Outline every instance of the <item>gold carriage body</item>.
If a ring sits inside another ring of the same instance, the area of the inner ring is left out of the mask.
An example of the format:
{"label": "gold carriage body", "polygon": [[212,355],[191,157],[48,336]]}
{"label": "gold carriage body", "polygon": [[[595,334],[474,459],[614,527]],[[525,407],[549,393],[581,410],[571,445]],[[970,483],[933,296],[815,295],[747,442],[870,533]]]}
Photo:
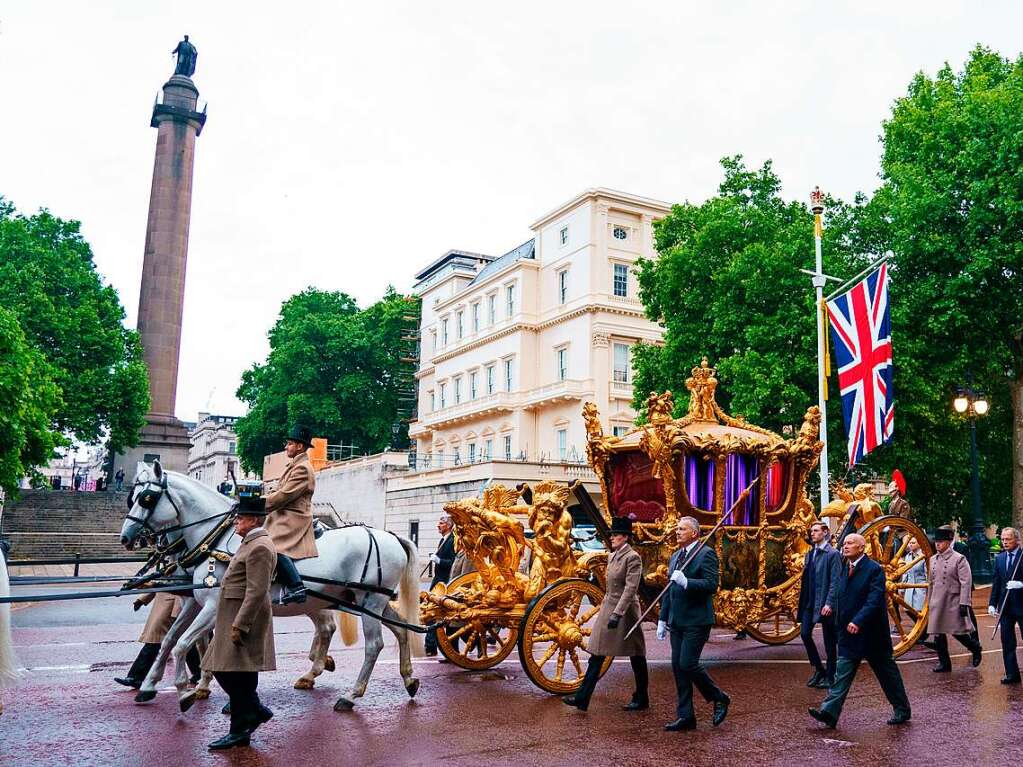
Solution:
{"label": "gold carriage body", "polygon": [[632,518],[636,546],[644,560],[647,599],[653,598],[667,582],[667,566],[675,545],[674,527],[681,516],[693,516],[707,532],[727,514],[744,488],[757,478],[747,501],[731,512],[711,541],[720,562],[720,587],[714,599],[718,623],[747,632],[770,644],[787,641],[799,633],[795,615],[808,525],[814,520],[814,511],[805,494],[805,482],[818,460],[822,445],[818,438],[820,419],[818,407],[807,409],[799,434],[790,440],[722,412],[715,400],[717,381],[705,357],[686,382],[691,395],[687,415],[674,419],[672,392],[648,398],[648,423],[621,437],[603,436],[596,407],[589,403],[584,406],[588,437],[588,455],[602,487],[604,517],[623,516]]}

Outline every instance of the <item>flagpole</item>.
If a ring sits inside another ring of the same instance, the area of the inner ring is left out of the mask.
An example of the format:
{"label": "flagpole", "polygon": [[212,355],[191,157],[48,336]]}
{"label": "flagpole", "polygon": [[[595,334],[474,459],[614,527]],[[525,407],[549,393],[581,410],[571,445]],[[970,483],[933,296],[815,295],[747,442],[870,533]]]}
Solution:
{"label": "flagpole", "polygon": [[821,424],[819,437],[823,444],[819,462],[820,480],[820,501],[822,510],[830,502],[827,456],[826,372],[825,368],[827,329],[823,297],[823,290],[826,283],[826,278],[823,272],[822,255],[822,216],[824,209],[824,195],[818,187],[811,194],[811,209],[814,215],[815,271],[812,281],[816,294],[816,301],[818,369],[818,405],[821,417]]}

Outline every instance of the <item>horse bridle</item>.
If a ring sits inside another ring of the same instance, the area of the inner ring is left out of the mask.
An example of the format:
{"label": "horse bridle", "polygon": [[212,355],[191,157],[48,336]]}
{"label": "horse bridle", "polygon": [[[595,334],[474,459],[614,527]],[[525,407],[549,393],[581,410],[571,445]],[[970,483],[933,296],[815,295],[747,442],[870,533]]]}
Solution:
{"label": "horse bridle", "polygon": [[[175,511],[177,519],[181,519],[181,512],[169,490],[166,471],[161,476],[158,483],[151,480],[134,482],[126,500],[129,510],[126,518],[140,525],[154,541],[158,536],[180,531],[196,525],[207,523],[211,520],[236,514],[234,505],[227,511],[217,515],[185,524],[174,525],[157,529],[150,523],[150,519],[161,498],[165,495]],[[136,502],[146,511],[144,516],[135,516],[131,512]],[[135,500],[135,487],[144,487]],[[158,489],[151,489],[152,484],[157,484]]]}

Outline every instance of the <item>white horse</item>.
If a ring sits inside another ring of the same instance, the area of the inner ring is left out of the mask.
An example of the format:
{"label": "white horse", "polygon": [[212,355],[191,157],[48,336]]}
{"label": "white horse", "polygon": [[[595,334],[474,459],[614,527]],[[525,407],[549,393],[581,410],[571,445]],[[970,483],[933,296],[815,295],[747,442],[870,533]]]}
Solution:
{"label": "white horse", "polygon": [[[397,594],[397,610],[389,602],[389,595],[371,590],[309,582],[307,586],[334,598],[343,598],[393,621],[419,624],[419,594],[417,551],[413,543],[397,535],[367,527],[355,526],[328,531],[317,541],[318,557],[296,562],[301,575],[347,584],[364,584]],[[151,465],[139,462],[132,491],[130,508],[121,530],[121,543],[130,550],[141,540],[164,534],[185,538],[185,551],[194,551],[223,520],[232,507],[231,500],[185,475],[163,470],[158,461]],[[169,656],[173,653],[180,707],[185,712],[197,698],[207,697],[209,675],[205,673],[198,689],[189,691],[185,654],[216,622],[219,588],[199,588],[183,600],[182,610],[162,642],[159,655],[137,694],[136,702],[152,701]],[[305,604],[278,605],[280,586],[273,585],[274,616],[308,615],[316,628],[309,657],[314,666],[296,682],[295,688],[312,688],[316,677],[326,668],[334,670],[327,654],[335,623],[328,602],[311,595]],[[350,709],[364,693],[383,643],[380,620],[362,615],[365,650],[364,663],[350,692],[336,701],[335,710]],[[411,656],[423,654],[419,634],[385,623],[398,640],[400,660],[399,669],[407,693],[413,698],[420,682],[412,676]],[[214,558],[204,558],[187,570],[194,586],[201,587],[211,572],[220,583],[228,565]],[[211,551],[230,553],[236,552],[240,541],[230,527],[212,542]],[[342,635],[355,619],[343,612]],[[354,630],[345,643],[354,643]]]}
{"label": "white horse", "polygon": [[[18,677],[18,664],[14,652],[11,631],[10,604],[0,604],[0,716],[3,712],[2,690],[9,685]],[[6,561],[2,551],[0,551],[0,597],[8,597],[10,593],[10,588]]]}

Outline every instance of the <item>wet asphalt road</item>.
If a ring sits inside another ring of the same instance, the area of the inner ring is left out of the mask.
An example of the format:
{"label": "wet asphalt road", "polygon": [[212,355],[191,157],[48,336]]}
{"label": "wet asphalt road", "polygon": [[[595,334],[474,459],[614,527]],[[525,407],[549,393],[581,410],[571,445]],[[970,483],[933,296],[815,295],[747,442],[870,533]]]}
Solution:
{"label": "wet asphalt road", "polygon": [[[59,765],[407,765],[598,765],[1009,764],[1023,759],[1023,688],[1000,686],[1001,656],[996,643],[986,641],[984,661],[978,671],[969,667],[965,653],[954,657],[953,674],[932,674],[933,656],[925,650],[910,652],[900,663],[913,706],[913,723],[895,729],[884,724],[891,712],[868,668],[861,669],[837,731],[824,730],[806,715],[806,707],[818,703],[824,694],[803,686],[809,671],[799,640],[782,647],[765,647],[752,640],[734,641],[730,632],[715,629],[704,656],[716,681],[734,699],[727,721],[718,729],[710,727],[710,706],[698,701],[699,730],[680,734],[662,732],[662,725],[674,717],[674,694],[667,647],[647,631],[653,704],[648,712],[626,714],[618,709],[632,693],[629,663],[616,663],[599,685],[588,713],[577,712],[531,685],[514,654],[496,669],[472,674],[428,658],[415,661],[422,687],[414,701],[408,698],[398,676],[393,641],[389,640],[367,693],[353,712],[335,713],[331,705],[353,680],[363,655],[360,648],[341,649],[335,636],[333,651],[339,670],[321,676],[314,691],[293,690],[292,683],[306,668],[311,624],[304,618],[277,619],[278,671],[261,675],[259,691],[276,716],[255,735],[252,748],[210,755],[205,744],[226,732],[227,719],[218,712],[227,697],[215,686],[213,697],[181,715],[169,679],[153,704],[136,705],[132,693],[110,681],[123,672],[137,651],[136,640],[144,613],[134,614],[127,598],[23,607],[14,612],[15,640],[21,664],[29,670],[15,689],[4,692],[6,711],[0,719],[0,766]],[[982,639],[989,637],[993,619],[982,616]]]}

